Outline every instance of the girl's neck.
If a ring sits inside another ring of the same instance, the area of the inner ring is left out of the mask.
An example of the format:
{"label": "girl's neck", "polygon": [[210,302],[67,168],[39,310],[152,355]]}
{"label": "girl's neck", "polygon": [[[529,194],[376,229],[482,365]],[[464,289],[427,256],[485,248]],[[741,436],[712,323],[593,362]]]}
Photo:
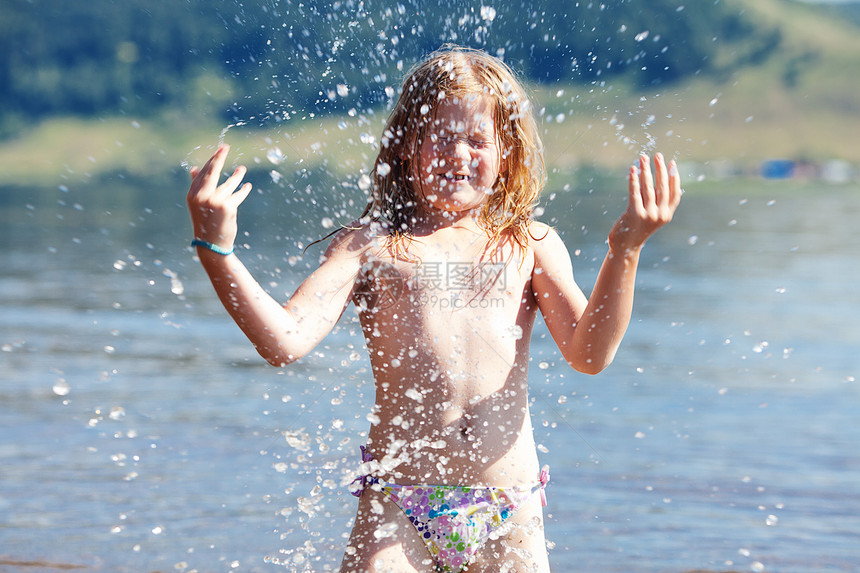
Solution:
{"label": "girl's neck", "polygon": [[478,214],[478,209],[454,212],[448,211],[429,211],[421,210],[415,215],[416,219],[412,230],[414,235],[419,236],[424,236],[429,235],[444,229],[464,229],[476,233],[483,233],[484,231],[477,220]]}

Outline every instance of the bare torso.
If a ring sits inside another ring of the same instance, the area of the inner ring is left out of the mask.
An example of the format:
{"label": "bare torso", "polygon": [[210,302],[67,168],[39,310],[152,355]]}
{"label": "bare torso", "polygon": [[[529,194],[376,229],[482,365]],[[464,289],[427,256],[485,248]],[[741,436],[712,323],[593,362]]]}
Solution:
{"label": "bare torso", "polygon": [[536,483],[538,470],[528,406],[527,376],[529,340],[537,306],[530,286],[534,262],[533,253],[512,243],[488,246],[486,234],[454,226],[406,242],[407,251],[396,258],[375,239],[376,246],[362,249],[362,269],[354,292],[376,382],[376,398],[367,446],[379,466],[377,476],[398,483],[493,485],[520,485]]}

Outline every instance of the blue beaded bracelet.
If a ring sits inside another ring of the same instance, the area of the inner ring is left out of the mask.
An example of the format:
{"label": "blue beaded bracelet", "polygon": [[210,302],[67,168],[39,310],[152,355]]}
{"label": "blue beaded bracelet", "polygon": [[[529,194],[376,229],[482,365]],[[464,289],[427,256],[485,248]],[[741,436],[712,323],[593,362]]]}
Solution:
{"label": "blue beaded bracelet", "polygon": [[212,243],[198,239],[193,239],[190,246],[202,247],[207,249],[220,255],[228,256],[234,252],[234,247],[232,247],[228,250],[224,249],[221,247]]}

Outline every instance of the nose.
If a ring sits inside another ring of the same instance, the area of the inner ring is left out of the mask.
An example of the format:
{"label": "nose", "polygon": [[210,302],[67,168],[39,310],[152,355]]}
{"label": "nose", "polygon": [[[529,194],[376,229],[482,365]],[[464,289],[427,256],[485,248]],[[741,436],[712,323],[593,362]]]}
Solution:
{"label": "nose", "polygon": [[459,138],[452,138],[444,141],[441,150],[441,154],[444,159],[454,161],[468,161],[471,157],[471,150],[466,140]]}

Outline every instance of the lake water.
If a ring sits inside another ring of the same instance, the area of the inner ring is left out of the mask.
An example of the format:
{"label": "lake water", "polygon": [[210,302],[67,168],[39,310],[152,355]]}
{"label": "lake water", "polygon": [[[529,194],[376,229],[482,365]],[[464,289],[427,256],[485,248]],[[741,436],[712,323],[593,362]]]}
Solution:
{"label": "lake water", "polygon": [[[77,566],[79,571],[325,571],[337,568],[356,505],[343,485],[352,478],[373,389],[360,335],[352,310],[313,355],[282,371],[265,365],[222,310],[189,248],[183,182],[151,188],[120,179],[49,189],[1,189],[0,301],[0,571],[48,571]],[[623,572],[743,571],[804,572],[857,571],[860,560],[860,352],[859,190],[811,185],[800,188],[763,183],[751,192],[690,190],[673,225],[653,237],[643,257],[634,320],[614,365],[597,377],[580,376],[564,365],[541,323],[535,329],[531,375],[534,417],[541,458],[552,469],[546,525],[554,571]],[[324,232],[320,221],[347,201],[265,184],[241,212],[245,260],[265,286],[278,294],[291,291],[320,253],[299,248]],[[591,193],[558,191],[546,210],[572,251],[578,279],[587,291],[593,283],[606,232],[621,207],[625,192]]]}

